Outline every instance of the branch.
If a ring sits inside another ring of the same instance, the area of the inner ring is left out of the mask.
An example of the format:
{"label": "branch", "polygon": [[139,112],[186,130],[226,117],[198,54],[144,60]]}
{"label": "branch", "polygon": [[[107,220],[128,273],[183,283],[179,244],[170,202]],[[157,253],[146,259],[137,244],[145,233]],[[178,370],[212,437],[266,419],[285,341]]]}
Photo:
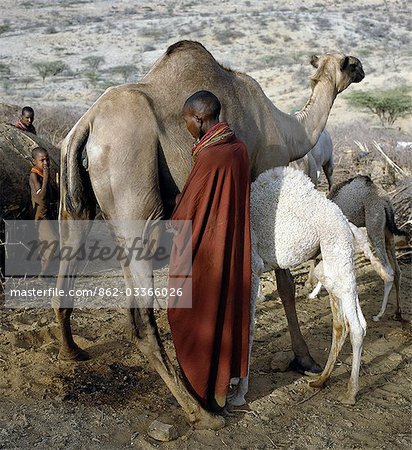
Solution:
{"label": "branch", "polygon": [[395,162],[390,159],[384,152],[380,146],[376,141],[373,141],[374,146],[378,152],[382,155],[389,165],[397,172],[401,175],[405,177],[407,177],[409,174],[398,166]]}

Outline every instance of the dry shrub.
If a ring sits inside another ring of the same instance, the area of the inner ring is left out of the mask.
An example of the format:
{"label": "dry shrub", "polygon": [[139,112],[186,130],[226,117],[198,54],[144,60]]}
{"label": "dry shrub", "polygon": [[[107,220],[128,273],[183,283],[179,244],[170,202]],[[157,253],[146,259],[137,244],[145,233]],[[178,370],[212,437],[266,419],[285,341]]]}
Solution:
{"label": "dry shrub", "polygon": [[21,107],[20,107],[16,105],[12,105],[1,103],[0,104],[0,124],[1,122],[13,124],[20,118],[21,112]]}
{"label": "dry shrub", "polygon": [[411,206],[412,190],[412,177],[406,177],[398,182],[395,189],[391,193],[391,199],[395,209],[396,217],[395,217],[398,227],[407,233],[406,241],[406,245],[404,245],[400,252],[404,262],[412,262],[412,210]]}
{"label": "dry shrub", "polygon": [[245,36],[245,34],[240,31],[231,29],[225,29],[216,32],[215,35],[217,42],[218,42],[223,45],[229,45],[231,44],[238,39],[239,39]]}
{"label": "dry shrub", "polygon": [[34,125],[36,126],[37,132],[40,136],[44,137],[58,147],[60,143],[75,124],[82,114],[80,111],[66,107],[60,106],[55,107],[43,107],[35,109],[35,120]]}
{"label": "dry shrub", "polygon": [[[398,249],[398,256],[404,262],[411,262],[412,256],[412,210],[411,206],[412,186],[412,168],[411,147],[396,145],[400,142],[411,142],[411,136],[393,128],[371,127],[367,123],[355,121],[347,125],[331,126],[327,127],[331,134],[334,145],[335,166],[334,177],[334,183],[346,180],[360,174],[370,176],[374,182],[384,189],[388,193],[392,200],[395,212],[395,220],[398,226],[409,234],[405,244]],[[390,160],[403,170],[403,175],[396,171],[375,148],[374,141],[378,144]],[[360,142],[362,149],[357,145],[355,141]]]}
{"label": "dry shrub", "polygon": [[[346,125],[332,126],[327,127],[331,133],[334,145],[335,161],[341,161],[345,167],[354,172],[352,176],[357,174],[356,170],[361,170],[363,174],[367,174],[372,175],[373,169],[372,165],[381,164],[383,172],[386,170],[390,172],[384,159],[375,148],[373,143],[376,142],[390,159],[403,169],[412,175],[412,160],[410,156],[410,149],[397,146],[397,143],[401,141],[411,141],[411,136],[395,128],[373,127],[363,121],[355,121]],[[362,143],[366,150],[364,153],[355,143],[356,140]]]}

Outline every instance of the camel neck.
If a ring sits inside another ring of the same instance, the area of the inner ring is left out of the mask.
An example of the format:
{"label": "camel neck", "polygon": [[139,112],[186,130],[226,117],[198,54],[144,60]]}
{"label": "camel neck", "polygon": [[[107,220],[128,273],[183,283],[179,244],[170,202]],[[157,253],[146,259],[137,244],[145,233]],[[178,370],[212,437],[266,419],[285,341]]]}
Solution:
{"label": "camel neck", "polygon": [[296,113],[295,116],[298,121],[304,128],[307,136],[313,146],[315,145],[326,124],[330,111],[337,94],[336,86],[330,80],[324,79],[326,80],[319,80],[313,89],[312,94],[302,110]]}

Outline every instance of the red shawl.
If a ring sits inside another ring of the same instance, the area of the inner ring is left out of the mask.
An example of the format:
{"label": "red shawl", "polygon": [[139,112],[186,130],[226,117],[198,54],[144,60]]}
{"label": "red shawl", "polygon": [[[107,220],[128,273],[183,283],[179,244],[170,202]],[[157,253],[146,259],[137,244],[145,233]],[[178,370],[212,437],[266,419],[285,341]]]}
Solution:
{"label": "red shawl", "polygon": [[212,127],[208,131],[194,146],[191,151],[192,159],[194,163],[198,154],[202,150],[208,146],[221,142],[225,142],[234,136],[234,132],[230,129],[228,124],[224,122],[219,122]]}
{"label": "red shawl", "polygon": [[[170,263],[170,274],[177,273],[188,250],[192,252],[192,277],[169,277],[169,288],[182,287],[181,305],[192,299],[192,308],[178,308],[179,302],[169,301],[168,316],[178,361],[189,387],[205,407],[213,409],[216,405],[223,406],[231,377],[243,377],[247,375],[250,315],[251,259],[250,224],[249,217],[250,173],[249,159],[245,145],[234,137],[233,132],[216,143],[205,146],[198,152],[196,161],[172,215],[172,220],[192,220],[192,241],[175,236]],[[200,144],[210,136],[205,135]],[[188,288],[192,282],[192,291]]]}
{"label": "red shawl", "polygon": [[37,134],[34,125],[30,124],[27,126],[20,121],[22,120],[18,120],[15,125],[15,127],[27,132],[30,132],[34,134]]}

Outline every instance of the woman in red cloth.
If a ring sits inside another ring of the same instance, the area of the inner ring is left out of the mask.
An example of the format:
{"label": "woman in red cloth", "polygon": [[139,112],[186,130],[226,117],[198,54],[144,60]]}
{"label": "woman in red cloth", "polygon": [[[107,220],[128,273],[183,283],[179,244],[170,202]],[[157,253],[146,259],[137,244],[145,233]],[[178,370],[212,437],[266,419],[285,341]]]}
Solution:
{"label": "woman in red cloth", "polygon": [[[219,122],[221,104],[215,95],[207,91],[198,91],[185,102],[183,116],[189,131],[197,141],[192,151],[193,165],[192,170],[173,211],[171,219],[191,221],[192,229],[191,240],[175,236],[170,265],[169,288],[182,288],[182,295],[178,300],[169,299],[168,316],[177,357],[184,378],[190,389],[206,409],[220,411],[225,405],[231,377],[246,377],[248,368],[248,353],[250,317],[251,259],[250,218],[249,214],[250,170],[248,154],[244,143],[238,139],[226,123]],[[188,250],[192,252],[191,290],[187,282],[191,276],[178,276],[180,267],[185,266],[184,258]]]}

